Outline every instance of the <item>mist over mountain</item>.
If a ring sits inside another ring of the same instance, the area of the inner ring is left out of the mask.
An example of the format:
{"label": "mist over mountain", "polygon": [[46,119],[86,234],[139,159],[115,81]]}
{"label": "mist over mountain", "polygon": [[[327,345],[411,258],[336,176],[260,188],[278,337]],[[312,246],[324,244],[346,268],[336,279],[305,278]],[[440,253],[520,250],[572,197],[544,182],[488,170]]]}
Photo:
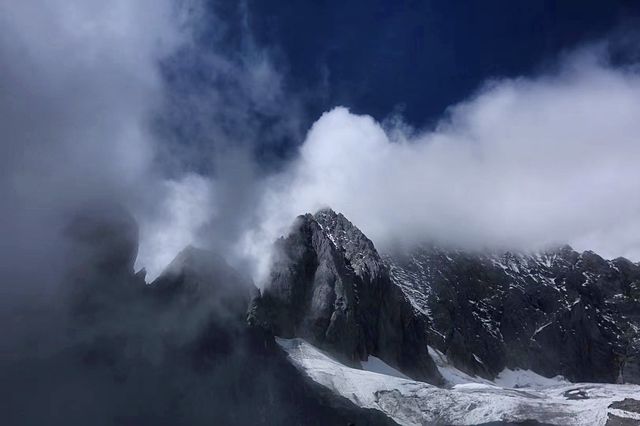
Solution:
{"label": "mist over mountain", "polygon": [[[30,256],[37,262],[56,257],[55,243],[69,213],[94,203],[118,201],[139,221],[142,242],[136,268],[145,267],[152,279],[188,243],[228,251],[233,264],[247,264],[257,282],[264,277],[271,240],[284,233],[294,216],[328,206],[344,211],[380,246],[433,239],[463,248],[476,247],[534,249],[565,243],[613,256],[639,257],[634,237],[639,207],[630,193],[636,192],[638,84],[633,34],[623,24],[604,36],[575,43],[546,59],[545,65],[517,73],[487,75],[463,98],[452,99],[428,124],[407,120],[392,104],[387,115],[367,116],[361,106],[338,101],[319,112],[309,106],[327,102],[313,90],[301,91],[281,52],[265,42],[254,4],[232,7],[223,2],[166,2],[152,5],[106,7],[95,3],[4,6],[2,56],[8,70],[3,75],[3,120],[6,136],[3,146],[3,194],[7,201],[4,235],[10,249],[4,258]],[[29,275],[13,266],[23,262],[6,261],[8,271]],[[29,242],[41,235],[44,242],[35,250]],[[58,40],[51,49],[47,40]]]}
{"label": "mist over mountain", "polygon": [[0,279],[0,383],[2,424],[198,424],[216,421],[228,424],[465,424],[537,422],[543,424],[612,424],[638,421],[639,348],[640,172],[640,82],[637,27],[640,7],[626,1],[523,5],[496,0],[477,6],[438,1],[318,3],[199,0],[124,1],[34,0],[0,3]]}
{"label": "mist over mountain", "polygon": [[[536,250],[568,242],[581,249],[593,249],[609,257],[624,256],[637,260],[638,252],[633,236],[640,207],[628,194],[638,192],[635,164],[639,155],[636,142],[638,78],[632,67],[612,67],[605,44],[596,44],[566,55],[556,69],[533,77],[490,81],[469,100],[451,107],[445,117],[432,129],[416,130],[400,120],[381,123],[368,116],[356,115],[341,106],[323,114],[312,126],[294,158],[275,173],[259,175],[245,157],[229,156],[236,166],[230,176],[234,183],[210,177],[188,176],[173,188],[184,195],[170,205],[187,216],[174,218],[179,228],[199,223],[203,229],[227,240],[237,256],[253,264],[255,280],[261,281],[271,241],[285,231],[294,216],[329,205],[347,213],[381,246],[416,243],[427,239],[458,248]],[[143,241],[142,257],[148,259],[154,247]],[[250,217],[236,214],[251,204]],[[235,217],[233,226],[226,223],[226,215]]]}

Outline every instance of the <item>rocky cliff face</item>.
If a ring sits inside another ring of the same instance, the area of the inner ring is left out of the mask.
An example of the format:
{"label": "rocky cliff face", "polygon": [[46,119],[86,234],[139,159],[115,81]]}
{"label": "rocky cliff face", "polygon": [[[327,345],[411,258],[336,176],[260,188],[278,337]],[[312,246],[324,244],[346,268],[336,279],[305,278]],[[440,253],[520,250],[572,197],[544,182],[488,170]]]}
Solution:
{"label": "rocky cliff face", "polygon": [[327,350],[348,364],[357,366],[370,355],[376,356],[415,378],[439,384],[442,380],[427,350],[428,342],[424,317],[417,315],[408,298],[391,280],[388,269],[376,250],[372,242],[343,216],[330,210],[323,210],[314,215],[309,214],[298,217],[289,235],[276,243],[276,253],[269,280],[262,292],[253,299],[249,312],[250,324],[264,327],[280,337],[301,337]]}
{"label": "rocky cliff face", "polygon": [[427,351],[427,344],[438,349],[461,370],[470,374],[492,379],[504,369],[529,369],[548,377],[562,375],[573,381],[640,383],[640,267],[625,259],[605,260],[591,252],[578,253],[567,246],[537,254],[499,253],[477,253],[443,249],[429,245],[380,256],[371,241],[343,216],[328,209],[298,217],[289,235],[276,242],[277,253],[269,280],[261,294],[254,297],[249,312],[249,323],[261,326],[282,337],[301,337],[352,365],[357,365],[369,355],[375,355],[412,377],[436,383],[441,380]]}
{"label": "rocky cliff face", "polygon": [[562,375],[573,381],[621,382],[640,383],[640,267],[625,259],[605,260],[591,252],[578,253],[567,246],[537,254],[497,253],[471,253],[424,246],[419,248],[386,256],[393,280],[410,298],[417,312],[427,319],[430,341],[461,369],[491,379],[505,367],[531,369],[545,376]]}

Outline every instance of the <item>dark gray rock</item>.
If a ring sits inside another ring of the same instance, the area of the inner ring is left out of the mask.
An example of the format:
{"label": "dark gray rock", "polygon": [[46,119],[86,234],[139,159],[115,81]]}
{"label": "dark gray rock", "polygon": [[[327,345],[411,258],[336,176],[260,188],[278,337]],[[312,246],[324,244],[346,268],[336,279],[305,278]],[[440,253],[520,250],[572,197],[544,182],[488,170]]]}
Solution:
{"label": "dark gray rock", "polygon": [[441,383],[441,377],[428,353],[426,327],[421,316],[416,315],[406,295],[391,280],[388,269],[370,240],[343,216],[327,209],[319,212],[314,216],[309,214],[298,217],[289,234],[275,243],[275,257],[268,282],[261,293],[253,299],[249,312],[249,320],[252,325],[264,327],[280,337],[301,337],[328,351],[346,363],[357,366],[370,355],[374,355],[412,377],[434,383]]}
{"label": "dark gray rock", "polygon": [[607,420],[605,426],[636,426],[640,425],[640,421],[632,418],[624,417],[620,417],[615,415],[611,413],[608,413]]}

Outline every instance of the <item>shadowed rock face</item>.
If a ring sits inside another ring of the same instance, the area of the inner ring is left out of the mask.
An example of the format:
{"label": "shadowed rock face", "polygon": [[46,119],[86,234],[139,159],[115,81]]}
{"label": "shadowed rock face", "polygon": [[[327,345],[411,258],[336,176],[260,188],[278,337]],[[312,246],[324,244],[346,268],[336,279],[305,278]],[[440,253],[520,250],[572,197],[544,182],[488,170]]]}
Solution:
{"label": "shadowed rock face", "polygon": [[102,205],[88,208],[74,216],[66,228],[66,234],[73,243],[74,269],[72,273],[77,276],[85,272],[90,272],[107,276],[131,274],[133,270],[138,248],[138,227],[133,217],[120,207]]}
{"label": "shadowed rock face", "polygon": [[440,384],[441,378],[428,354],[426,327],[421,317],[417,316],[401,289],[392,283],[386,266],[378,254],[372,242],[343,216],[330,210],[323,210],[314,215],[308,214],[297,218],[288,236],[277,241],[275,258],[269,280],[263,291],[253,299],[249,312],[249,323],[261,326],[282,337],[301,337],[330,352],[346,363],[356,366],[370,355],[375,355],[412,377]]}
{"label": "shadowed rock face", "polygon": [[61,290],[68,294],[70,308],[73,321],[85,324],[91,324],[91,327],[73,327],[80,332],[91,334],[97,329],[102,329],[99,325],[103,320],[112,321],[108,318],[126,316],[128,308],[120,302],[124,300],[136,301],[144,290],[144,271],[136,275],[133,270],[138,248],[138,227],[133,217],[120,207],[100,205],[83,211],[73,217],[66,229],[68,240],[68,258],[70,259],[66,276],[67,287]]}

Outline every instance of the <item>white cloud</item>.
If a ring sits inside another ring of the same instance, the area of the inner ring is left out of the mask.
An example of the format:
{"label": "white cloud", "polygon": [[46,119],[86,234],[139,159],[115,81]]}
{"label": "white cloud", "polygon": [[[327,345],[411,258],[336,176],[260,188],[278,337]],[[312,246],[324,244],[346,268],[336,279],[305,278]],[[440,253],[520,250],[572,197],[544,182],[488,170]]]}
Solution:
{"label": "white cloud", "polygon": [[266,219],[260,232],[272,236],[282,233],[295,215],[328,206],[343,213],[380,245],[429,239],[465,246],[529,249],[567,242],[581,249],[592,249],[608,256],[624,255],[636,260],[640,259],[640,239],[634,231],[640,229],[640,77],[631,70],[613,68],[602,61],[597,47],[574,53],[553,73],[535,77],[494,81],[469,100],[453,107],[435,129],[420,133],[406,132],[406,126],[385,129],[371,117],[354,115],[344,108],[336,108],[324,114],[311,128],[295,163],[288,171],[270,183],[265,201]]}
{"label": "white cloud", "polygon": [[147,280],[151,281],[156,278],[165,267],[172,261],[176,254],[188,245],[197,243],[199,232],[216,213],[212,210],[213,205],[212,182],[204,177],[193,174],[189,174],[176,181],[170,180],[164,183],[164,191],[157,195],[158,203],[155,207],[156,215],[147,215],[140,225],[141,242],[137,260],[138,267],[144,267],[147,271]]}
{"label": "white cloud", "polygon": [[[382,124],[339,107],[324,114],[310,129],[296,159],[280,173],[269,176],[253,162],[252,148],[297,132],[300,116],[298,101],[286,92],[284,81],[265,50],[258,49],[247,34],[244,50],[229,58],[215,52],[199,52],[184,39],[173,1],[58,1],[0,2],[0,55],[3,65],[0,96],[0,123],[3,128],[0,162],[0,193],[6,206],[0,227],[4,240],[1,269],[16,272],[16,281],[49,261],[57,249],[52,235],[69,210],[89,199],[116,200],[134,211],[141,222],[140,266],[146,266],[153,278],[182,246],[191,243],[214,247],[240,262],[249,257],[259,278],[268,265],[269,248],[275,238],[284,233],[295,216],[328,205],[343,213],[381,246],[424,239],[434,239],[467,246],[504,246],[527,249],[565,242],[609,256],[623,255],[640,260],[640,167],[640,77],[635,69],[608,66],[598,46],[572,54],[555,71],[533,77],[492,81],[468,100],[452,107],[435,128],[419,132],[398,121]],[[166,93],[157,63],[179,47],[194,48],[211,74],[212,86],[198,96]],[[163,102],[176,106],[176,115],[195,138],[160,147],[149,132],[148,120]],[[158,157],[185,166],[167,182],[154,159]],[[279,125],[264,134],[258,116],[274,117]],[[212,175],[197,176],[190,165],[212,164]],[[191,26],[201,25],[196,7]]]}
{"label": "white cloud", "polygon": [[157,63],[181,43],[182,37],[172,0],[111,1],[87,0],[33,0],[29,1],[0,1],[0,88],[0,127],[3,133],[0,148],[0,195],[3,201],[0,228],[3,239],[0,256],[0,268],[8,291],[30,291],[37,285],[37,293],[54,290],[56,278],[51,270],[62,267],[60,230],[69,219],[70,213],[91,203],[110,201],[124,205],[134,210],[146,203],[160,183],[152,170],[155,142],[148,128],[149,117],[163,95],[163,84]]}

